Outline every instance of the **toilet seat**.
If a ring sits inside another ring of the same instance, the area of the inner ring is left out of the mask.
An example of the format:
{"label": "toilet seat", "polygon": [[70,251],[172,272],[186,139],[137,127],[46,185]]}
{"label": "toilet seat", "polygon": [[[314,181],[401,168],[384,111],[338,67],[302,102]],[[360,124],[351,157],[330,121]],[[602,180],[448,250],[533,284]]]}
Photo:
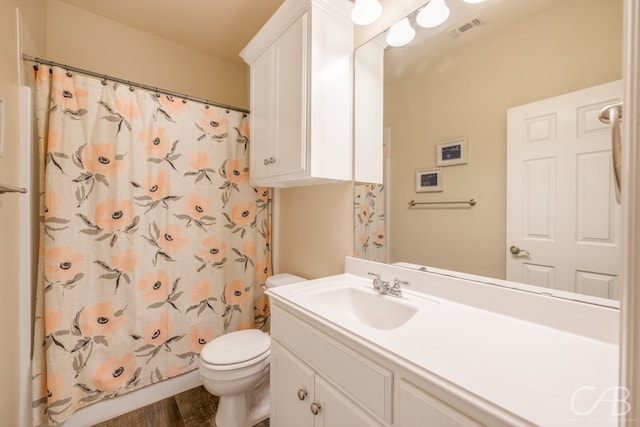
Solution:
{"label": "toilet seat", "polygon": [[256,364],[268,358],[270,354],[270,337],[262,331],[255,329],[249,329],[250,330],[235,331],[216,338],[204,346],[200,354],[201,363],[210,369],[223,371],[237,369]]}

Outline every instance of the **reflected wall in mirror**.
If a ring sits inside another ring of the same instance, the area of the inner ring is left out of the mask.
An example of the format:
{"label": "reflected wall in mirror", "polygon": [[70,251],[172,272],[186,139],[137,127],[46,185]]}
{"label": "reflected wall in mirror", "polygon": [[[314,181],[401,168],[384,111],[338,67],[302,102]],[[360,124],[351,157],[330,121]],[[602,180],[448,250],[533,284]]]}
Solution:
{"label": "reflected wall in mirror", "polygon": [[[386,212],[367,212],[372,217],[386,217],[387,261],[411,263],[505,280],[510,245],[507,241],[507,109],[622,79],[622,0],[487,0],[483,3],[471,5],[458,0],[447,0],[451,13],[449,20],[439,27],[429,30],[417,28],[416,40],[403,47],[395,48],[387,47],[384,54],[384,128],[390,134],[385,159]],[[467,138],[467,163],[443,167],[444,191],[436,193],[415,193],[415,171],[436,167],[436,145],[457,138]],[[477,206],[436,205],[410,209],[407,202],[414,201],[451,201],[475,199]],[[363,253],[361,243],[367,240],[356,232],[355,254],[370,259],[380,253]],[[369,191],[379,187],[356,185],[358,208]],[[481,24],[467,31],[455,30],[476,18]],[[549,287],[568,291],[578,290],[552,280]],[[615,289],[604,298],[616,298]],[[555,171],[558,179],[566,171]],[[379,38],[368,43],[381,43]],[[619,215],[615,208],[610,215]]]}

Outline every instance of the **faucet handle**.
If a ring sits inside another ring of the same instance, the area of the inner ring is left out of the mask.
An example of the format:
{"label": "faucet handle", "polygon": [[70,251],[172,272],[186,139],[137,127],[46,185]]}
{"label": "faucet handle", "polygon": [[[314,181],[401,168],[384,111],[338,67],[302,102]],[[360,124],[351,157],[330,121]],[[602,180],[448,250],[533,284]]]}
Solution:
{"label": "faucet handle", "polygon": [[374,290],[379,291],[381,288],[380,284],[381,278],[381,274],[379,273],[368,272],[367,274],[373,276],[374,276],[373,282],[373,286]]}
{"label": "faucet handle", "polygon": [[404,285],[410,285],[412,284],[408,281],[400,279],[396,277],[394,280],[394,286],[400,286],[401,284]]}

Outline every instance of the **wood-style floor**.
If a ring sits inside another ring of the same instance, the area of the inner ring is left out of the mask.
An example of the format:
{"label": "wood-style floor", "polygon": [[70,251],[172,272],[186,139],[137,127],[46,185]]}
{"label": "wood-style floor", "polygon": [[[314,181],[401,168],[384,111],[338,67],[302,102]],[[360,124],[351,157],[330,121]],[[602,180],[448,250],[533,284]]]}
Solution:
{"label": "wood-style floor", "polygon": [[[219,398],[209,393],[201,386],[146,406],[102,423],[97,424],[93,427],[217,427],[214,420]],[[257,424],[255,427],[269,427],[269,419]]]}

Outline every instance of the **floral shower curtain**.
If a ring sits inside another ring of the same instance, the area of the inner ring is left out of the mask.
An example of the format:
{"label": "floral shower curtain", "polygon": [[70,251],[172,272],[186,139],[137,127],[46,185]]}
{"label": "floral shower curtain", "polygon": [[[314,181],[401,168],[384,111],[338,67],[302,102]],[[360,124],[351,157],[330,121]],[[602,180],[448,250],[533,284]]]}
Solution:
{"label": "floral shower curtain", "polygon": [[354,235],[355,239],[354,246],[354,256],[372,261],[383,262],[388,262],[388,248],[386,236],[385,192],[383,184],[370,184],[356,183],[354,191],[355,225]]}
{"label": "floral shower curtain", "polygon": [[270,190],[248,185],[248,117],[242,113],[187,101],[81,75],[74,75],[56,67],[40,66],[37,72],[36,109],[41,156],[41,185],[42,199],[40,271],[37,289],[33,379],[34,425],[63,422],[78,408],[196,369],[199,351],[208,341],[227,332],[249,328],[266,328],[269,311],[264,289],[265,278],[270,274]]}

